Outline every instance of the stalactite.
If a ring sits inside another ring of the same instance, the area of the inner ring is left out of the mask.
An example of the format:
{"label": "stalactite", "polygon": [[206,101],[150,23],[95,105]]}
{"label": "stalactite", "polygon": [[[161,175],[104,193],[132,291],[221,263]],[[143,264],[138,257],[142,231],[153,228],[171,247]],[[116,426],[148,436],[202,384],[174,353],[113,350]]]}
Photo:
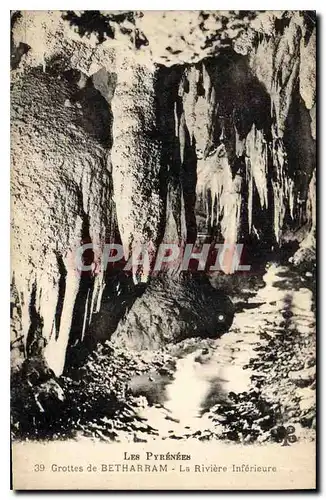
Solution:
{"label": "stalactite", "polygon": [[153,254],[161,236],[160,228],[165,206],[160,196],[160,185],[159,180],[161,164],[162,145],[158,136],[156,126],[156,105],[155,87],[156,71],[154,67],[145,67],[131,57],[120,60],[118,78],[112,105],[112,109],[114,117],[113,125],[112,172],[115,202],[119,229],[126,258],[134,245],[153,245]]}
{"label": "stalactite", "polygon": [[277,241],[280,240],[281,231],[286,211],[287,201],[287,193],[285,187],[286,180],[285,171],[286,152],[282,141],[274,140],[272,149],[273,153],[273,161],[274,175],[272,179],[273,192],[274,196],[274,233]]}
{"label": "stalactite", "polygon": [[305,237],[301,243],[299,248],[292,258],[289,260],[296,265],[300,265],[304,267],[315,263],[316,259],[316,210],[317,206],[316,193],[316,170],[314,170],[309,185],[307,205],[307,209],[308,221],[309,229]]}
{"label": "stalactite", "polygon": [[300,62],[299,79],[300,93],[308,110],[312,109],[316,100],[316,30],[314,27],[312,31],[310,27],[304,25],[300,45]]}
{"label": "stalactite", "polygon": [[313,139],[316,140],[316,104],[315,104],[310,111],[311,125],[311,134]]}
{"label": "stalactite", "polygon": [[[14,206],[12,221],[12,236],[13,266],[15,285],[21,304],[21,330],[26,344],[28,334],[32,336],[31,326],[34,314],[38,314],[42,321],[42,335],[46,344],[44,354],[52,369],[59,375],[64,365],[72,315],[80,277],[76,262],[76,251],[83,240],[83,232],[88,224],[87,237],[99,246],[105,231],[108,218],[107,210],[110,193],[109,172],[107,166],[107,146],[110,127],[110,120],[106,102],[96,89],[90,85],[81,90],[74,83],[62,78],[58,79],[55,70],[48,65],[47,72],[43,73],[42,68],[33,70],[29,75],[16,75],[12,96],[13,115],[12,120],[12,194]],[[65,262],[65,289],[59,287],[61,272],[59,261]],[[57,307],[60,293],[64,293],[63,308],[59,319]],[[96,247],[95,260],[99,258],[100,248]],[[31,306],[33,293],[35,297],[32,311]],[[56,323],[61,323],[58,332]]]}
{"label": "stalactite", "polygon": [[[100,13],[116,27],[107,33],[88,31],[89,37],[83,37],[74,23],[59,12],[26,12],[18,16],[12,38],[17,50],[14,63],[12,106],[13,167],[12,184],[13,205],[12,238],[14,300],[20,315],[14,327],[16,336],[21,328],[25,350],[33,335],[33,313],[38,316],[45,342],[45,357],[56,374],[62,373],[68,344],[81,340],[103,312],[102,298],[108,276],[99,267],[104,240],[121,238],[127,258],[134,244],[151,245],[153,258],[160,242],[184,244],[195,239],[199,225],[212,238],[230,243],[257,235],[270,242],[272,229],[280,245],[285,226],[307,224],[308,231],[297,260],[315,245],[315,204],[316,200],[314,146],[316,136],[315,55],[316,37],[314,20],[297,12],[270,14],[260,13],[256,21],[240,19],[233,13],[225,15],[223,24],[213,12],[204,20],[199,13],[189,13],[190,27],[184,22],[176,34],[162,48],[153,35],[151,15],[135,16],[134,23],[142,32],[141,45],[134,35],[125,35],[114,15]],[[90,278],[75,273],[74,251],[84,242],[94,243],[92,270]],[[220,44],[224,23],[232,25],[241,22],[229,39]],[[294,156],[293,134],[297,134],[303,148]],[[149,279],[144,269],[134,273],[135,282]],[[81,320],[74,325],[77,330],[72,332],[71,323],[79,315]],[[200,204],[201,220],[194,218]],[[112,224],[112,214],[116,212],[116,228]],[[164,25],[165,17],[156,13]]]}
{"label": "stalactite", "polygon": [[[165,220],[164,235],[162,241],[164,243],[175,243],[181,248],[183,247],[187,239],[187,229],[183,194],[181,189],[179,189],[177,194],[170,184],[168,188],[166,207],[166,213]],[[175,199],[178,199],[178,209],[176,212],[176,206]]]}
{"label": "stalactite", "polygon": [[251,162],[246,159],[246,177],[248,188],[248,199],[247,203],[248,215],[248,219],[249,233],[251,233],[252,227],[252,223],[253,195],[253,177],[251,167]]}
{"label": "stalactite", "polygon": [[316,214],[317,210],[316,195],[316,169],[315,169],[311,178],[309,186],[308,197],[308,205],[307,203],[308,215],[309,215],[308,220],[310,224],[310,230],[314,236],[316,231],[317,225],[317,221]]}
{"label": "stalactite", "polygon": [[253,125],[251,130],[246,139],[246,159],[247,167],[250,171],[259,195],[261,208],[268,208],[268,189],[267,185],[268,171],[268,145],[266,140],[262,131],[256,129],[255,125]]}
{"label": "stalactite", "polygon": [[208,191],[210,194],[211,200],[208,208],[211,213],[210,221],[216,221],[216,225],[220,228],[220,232],[225,242],[231,244],[236,243],[239,234],[241,221],[242,191],[242,185],[243,181],[242,174],[239,172],[233,177],[230,165],[228,161],[225,149],[222,147],[207,159],[198,161],[197,182],[197,191],[204,199],[208,197]]}
{"label": "stalactite", "polygon": [[[271,147],[273,166],[272,180],[274,204],[274,231],[276,239],[279,243],[287,211],[293,217],[295,210],[294,181],[289,177],[287,152],[283,142],[290,108],[300,74],[307,73],[300,62],[303,51],[302,18],[298,12],[289,20],[282,20],[283,28],[281,36],[263,37],[255,50],[251,50],[249,59],[251,67],[258,79],[266,86],[271,98],[271,111],[272,125],[271,129],[272,139]],[[306,84],[305,89],[310,88]],[[312,51],[310,46],[307,50]],[[314,60],[309,57],[309,61]]]}
{"label": "stalactite", "polygon": [[195,217],[195,199],[197,176],[196,169],[197,171],[197,161],[195,141],[194,137],[190,135],[185,118],[184,114],[182,113],[179,125],[179,137],[184,137],[184,150],[180,167],[180,173],[179,173],[183,210],[182,216],[186,222],[186,241],[190,242],[194,242],[196,238],[196,233],[197,231]]}
{"label": "stalactite", "polygon": [[94,282],[91,301],[90,315],[89,316],[88,323],[90,324],[92,320],[92,315],[95,314],[99,313],[100,310],[103,293],[105,289],[105,279],[104,270],[103,270],[96,275]]}
{"label": "stalactite", "polygon": [[195,139],[197,151],[205,152],[209,145],[211,133],[211,122],[212,106],[215,106],[214,98],[211,97],[211,82],[204,63],[189,67],[186,69],[180,92],[182,98],[185,120],[190,137]]}
{"label": "stalactite", "polygon": [[15,325],[15,330],[18,335],[22,335],[24,350],[26,353],[27,335],[30,327],[31,321],[29,308],[30,304],[31,290],[31,284],[33,281],[33,277],[28,275],[26,271],[29,270],[26,260],[22,259],[19,254],[14,255],[12,264],[14,267],[11,283],[15,290],[16,294],[16,304],[20,310],[20,317],[17,318],[20,328]]}
{"label": "stalactite", "polygon": [[66,290],[60,324],[60,329],[57,335],[52,335],[49,340],[44,350],[44,356],[48,364],[57,376],[61,375],[64,368],[67,348],[68,344],[76,297],[79,289],[80,277],[74,269],[68,269],[66,280]]}
{"label": "stalactite", "polygon": [[37,294],[36,309],[40,316],[43,320],[43,335],[46,340],[50,338],[52,334],[56,335],[55,328],[55,315],[58,299],[59,301],[59,294],[58,279],[54,280],[53,276],[49,276],[43,273],[36,282],[38,287]]}

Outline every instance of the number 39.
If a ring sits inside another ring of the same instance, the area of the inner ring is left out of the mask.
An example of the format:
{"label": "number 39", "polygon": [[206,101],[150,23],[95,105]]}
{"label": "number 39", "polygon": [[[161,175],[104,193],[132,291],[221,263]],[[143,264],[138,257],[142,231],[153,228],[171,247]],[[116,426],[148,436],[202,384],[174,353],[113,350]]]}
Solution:
{"label": "number 39", "polygon": [[44,464],[35,464],[34,467],[34,472],[41,472],[45,470],[45,468]]}

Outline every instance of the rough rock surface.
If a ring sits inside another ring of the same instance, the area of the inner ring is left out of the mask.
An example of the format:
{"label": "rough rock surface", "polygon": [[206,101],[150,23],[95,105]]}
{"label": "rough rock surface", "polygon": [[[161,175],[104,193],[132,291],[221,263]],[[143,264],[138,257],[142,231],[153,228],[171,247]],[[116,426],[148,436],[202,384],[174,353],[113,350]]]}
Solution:
{"label": "rough rock surface", "polygon": [[[292,261],[296,264],[315,259],[315,140],[316,136],[315,67],[316,22],[313,12],[272,12],[232,11],[222,12],[186,11],[181,17],[174,12],[14,11],[12,15],[12,315],[12,341],[13,365],[18,368],[25,358],[39,353],[58,376],[64,368],[67,348],[83,339],[99,313],[107,278],[99,269],[99,250],[103,241],[123,241],[126,255],[134,244],[151,245],[153,256],[160,241],[183,243],[195,240],[199,231],[211,241],[244,242],[270,250],[283,244],[288,231],[301,246]],[[82,278],[75,270],[75,251],[82,241],[99,245],[87,258],[92,271]],[[148,280],[147,271],[141,268],[134,281]],[[179,290],[181,303],[183,290]]]}
{"label": "rough rock surface", "polygon": [[111,155],[113,168],[112,175],[117,218],[121,239],[124,246],[125,258],[129,258],[129,251],[138,245],[152,245],[151,250],[155,256],[157,245],[160,241],[163,215],[165,210],[164,201],[160,195],[160,181],[162,165],[162,142],[158,134],[156,120],[156,101],[155,88],[156,72],[154,67],[150,69],[140,64],[132,57],[126,57],[121,59],[112,106],[114,119],[113,126],[113,144]]}
{"label": "rough rock surface", "polygon": [[110,216],[110,195],[111,191],[108,164],[108,132],[110,128],[110,115],[103,104],[104,98],[92,87],[80,90],[77,85],[68,81],[64,74],[45,73],[40,69],[32,69],[27,73],[19,74],[13,83],[11,98],[12,110],[12,185],[11,189],[13,208],[12,215],[13,293],[14,303],[20,315],[22,339],[27,355],[32,354],[32,345],[35,340],[35,327],[33,319],[37,314],[43,319],[42,335],[46,343],[44,353],[53,369],[58,372],[62,371],[70,330],[72,317],[81,278],[75,264],[76,251],[82,241],[99,243],[109,224]]}
{"label": "rough rock surface", "polygon": [[182,276],[177,279],[153,279],[142,296],[137,299],[128,313],[120,323],[112,336],[112,340],[118,341],[130,348],[140,349],[156,349],[168,343],[178,342],[188,337],[211,337],[216,338],[229,329],[233,321],[234,311],[232,301],[221,291],[215,290],[205,278],[191,278]]}

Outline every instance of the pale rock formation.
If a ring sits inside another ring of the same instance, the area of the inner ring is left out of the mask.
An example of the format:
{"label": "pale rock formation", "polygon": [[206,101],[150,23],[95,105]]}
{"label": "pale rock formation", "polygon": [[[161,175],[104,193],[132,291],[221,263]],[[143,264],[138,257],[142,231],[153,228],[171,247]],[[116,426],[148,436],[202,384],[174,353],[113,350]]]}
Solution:
{"label": "pale rock formation", "polygon": [[[313,12],[202,12],[105,12],[13,11],[12,18],[12,285],[13,356],[15,367],[36,351],[45,358],[55,373],[60,374],[64,367],[67,348],[84,338],[96,315],[100,312],[106,281],[101,265],[101,250],[104,242],[122,240],[126,258],[135,244],[150,245],[153,258],[161,241],[183,244],[196,240],[198,228],[212,241],[265,243],[269,248],[282,244],[285,232],[303,230],[304,234],[294,262],[298,263],[314,252],[316,223],[315,150],[316,126],[315,66],[316,24]],[[85,258],[91,270],[84,275],[76,272],[76,250],[82,243],[93,243],[96,247]],[[148,280],[148,270],[141,268],[133,275],[136,282]]]}

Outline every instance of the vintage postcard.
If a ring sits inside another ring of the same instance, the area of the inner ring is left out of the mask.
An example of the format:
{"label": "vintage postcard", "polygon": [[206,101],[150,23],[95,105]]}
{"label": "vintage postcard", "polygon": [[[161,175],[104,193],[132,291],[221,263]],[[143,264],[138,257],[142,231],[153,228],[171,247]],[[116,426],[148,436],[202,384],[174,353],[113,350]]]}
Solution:
{"label": "vintage postcard", "polygon": [[11,11],[11,392],[12,489],[23,490],[316,490],[316,13],[312,11],[24,11]]}

